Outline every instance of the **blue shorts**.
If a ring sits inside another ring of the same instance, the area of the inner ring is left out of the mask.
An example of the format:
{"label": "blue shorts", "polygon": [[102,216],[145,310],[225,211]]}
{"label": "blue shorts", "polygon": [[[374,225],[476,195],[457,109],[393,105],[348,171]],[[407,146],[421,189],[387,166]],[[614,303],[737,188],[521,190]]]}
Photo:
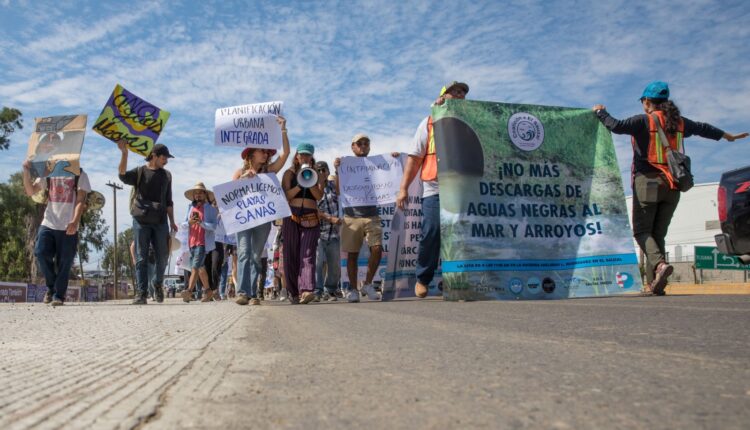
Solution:
{"label": "blue shorts", "polygon": [[190,248],[190,259],[191,269],[198,269],[204,266],[205,258],[206,254],[205,250],[205,246],[201,245]]}

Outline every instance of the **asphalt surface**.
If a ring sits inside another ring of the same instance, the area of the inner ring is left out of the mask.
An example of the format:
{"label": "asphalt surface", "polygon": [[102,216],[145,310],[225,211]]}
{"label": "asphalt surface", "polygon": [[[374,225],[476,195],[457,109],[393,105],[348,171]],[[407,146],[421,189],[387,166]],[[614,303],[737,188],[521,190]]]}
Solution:
{"label": "asphalt surface", "polygon": [[270,301],[259,307],[240,307],[230,302],[186,305],[175,301],[140,308],[112,303],[71,305],[56,310],[40,304],[0,305],[1,376],[0,428],[428,428],[648,428],[715,429],[748,428],[750,421],[750,296],[671,296],[645,298],[631,297],[535,302],[443,302],[439,300],[291,305]]}

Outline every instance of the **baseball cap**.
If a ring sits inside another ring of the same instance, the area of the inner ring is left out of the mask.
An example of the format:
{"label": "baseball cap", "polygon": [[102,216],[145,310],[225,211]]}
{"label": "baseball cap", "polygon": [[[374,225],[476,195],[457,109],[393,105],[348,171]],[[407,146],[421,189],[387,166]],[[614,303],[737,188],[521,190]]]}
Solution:
{"label": "baseball cap", "polygon": [[313,155],[315,149],[313,145],[309,143],[302,143],[297,146],[296,151],[297,153],[302,154],[308,154]]}
{"label": "baseball cap", "polygon": [[169,158],[175,158],[170,153],[166,145],[160,144],[155,144],[152,149],[151,153],[155,156],[161,156],[163,155],[168,157]]}
{"label": "baseball cap", "polygon": [[357,134],[352,138],[351,143],[355,143],[362,139],[366,139],[370,142],[370,138],[366,134],[360,133],[358,134]]}
{"label": "baseball cap", "polygon": [[441,96],[448,92],[452,87],[457,86],[461,87],[464,91],[464,92],[468,94],[469,90],[469,86],[465,83],[456,81],[452,81],[446,85],[442,87],[440,94]]}
{"label": "baseball cap", "polygon": [[670,92],[667,82],[658,81],[654,81],[646,86],[640,99],[641,101],[646,98],[650,99],[665,100],[669,98]]}

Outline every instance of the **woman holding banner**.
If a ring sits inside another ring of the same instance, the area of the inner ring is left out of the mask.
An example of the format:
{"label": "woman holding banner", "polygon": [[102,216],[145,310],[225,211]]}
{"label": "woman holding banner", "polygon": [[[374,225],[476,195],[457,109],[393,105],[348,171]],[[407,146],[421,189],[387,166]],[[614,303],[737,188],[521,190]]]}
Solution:
{"label": "woman holding banner", "polygon": [[316,255],[317,245],[320,234],[317,201],[322,198],[326,179],[320,174],[315,181],[316,172],[311,168],[316,163],[313,157],[314,151],[314,145],[307,143],[302,143],[297,148],[292,167],[285,172],[282,181],[282,186],[291,209],[292,217],[284,218],[282,227],[284,278],[291,304],[306,304],[314,300]]}
{"label": "woman holding banner", "polygon": [[748,136],[748,132],[736,135],[729,134],[711,125],[692,121],[681,116],[679,108],[669,99],[670,92],[667,82],[654,81],[646,87],[640,99],[645,114],[636,115],[624,120],[618,120],[612,117],[601,104],[595,105],[592,109],[606,128],[616,134],[628,134],[632,136],[633,155],[631,185],[633,189],[633,232],[636,240],[646,257],[646,268],[647,284],[645,288],[645,294],[663,295],[669,277],[673,271],[673,267],[665,260],[665,239],[671,220],[680,198],[680,190],[667,165],[667,144],[672,150],[684,153],[682,138],[694,135],[715,140],[725,139],[731,142]]}
{"label": "woman holding banner", "polygon": [[[261,259],[266,241],[271,229],[270,222],[237,233],[237,240],[236,251],[238,258],[237,294],[236,303],[240,305],[259,305],[260,301],[257,296],[258,282],[262,268]],[[250,178],[261,173],[277,173],[286,163],[290,151],[285,118],[277,115],[277,121],[281,126],[283,147],[280,155],[275,161],[270,162],[271,158],[277,151],[259,148],[245,148],[242,152],[243,166],[234,173],[233,180],[237,180],[241,178]]]}

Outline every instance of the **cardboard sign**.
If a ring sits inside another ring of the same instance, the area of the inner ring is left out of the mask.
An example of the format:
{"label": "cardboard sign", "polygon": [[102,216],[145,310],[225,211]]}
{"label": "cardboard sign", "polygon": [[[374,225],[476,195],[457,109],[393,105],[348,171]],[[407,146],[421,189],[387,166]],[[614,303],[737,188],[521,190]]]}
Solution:
{"label": "cardboard sign", "polygon": [[127,141],[130,150],[144,156],[148,156],[170,117],[170,113],[144,100],[117,84],[92,128],[97,133],[114,142],[121,140]]}
{"label": "cardboard sign", "polygon": [[403,166],[400,157],[394,157],[388,154],[368,157],[358,157],[352,156],[342,157],[339,169],[340,201],[343,208],[350,207],[383,205],[395,202],[403,173]]}
{"label": "cardboard sign", "polygon": [[80,156],[84,139],[87,120],[87,115],[65,115],[39,118],[35,118],[35,126],[28,143],[27,157],[31,162],[33,170],[37,177],[60,176],[75,176],[80,175]]}

